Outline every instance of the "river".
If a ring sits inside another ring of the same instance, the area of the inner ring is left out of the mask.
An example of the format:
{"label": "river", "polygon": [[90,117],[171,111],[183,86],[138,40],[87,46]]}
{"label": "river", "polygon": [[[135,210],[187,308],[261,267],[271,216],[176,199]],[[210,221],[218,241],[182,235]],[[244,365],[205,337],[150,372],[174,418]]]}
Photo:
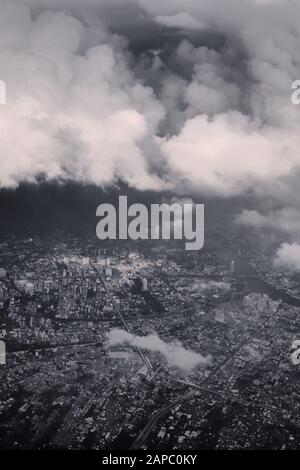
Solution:
{"label": "river", "polygon": [[290,305],[300,307],[300,299],[294,297],[283,290],[278,288],[274,287],[263,279],[260,276],[252,265],[248,261],[241,257],[236,254],[235,250],[227,249],[222,251],[222,258],[228,260],[235,260],[235,275],[239,276],[243,276],[243,280],[246,284],[247,288],[250,292],[254,292],[262,294],[267,294],[271,299],[276,300],[281,300],[285,303]]}

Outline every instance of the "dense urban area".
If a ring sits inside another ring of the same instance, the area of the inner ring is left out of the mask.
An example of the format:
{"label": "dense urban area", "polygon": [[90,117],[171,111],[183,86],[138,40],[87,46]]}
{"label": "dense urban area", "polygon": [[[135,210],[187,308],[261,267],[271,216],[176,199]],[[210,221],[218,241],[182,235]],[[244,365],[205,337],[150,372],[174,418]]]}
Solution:
{"label": "dense urban area", "polygon": [[[99,242],[93,234],[87,237],[74,237],[62,231],[46,236],[8,238],[0,244],[0,335],[6,347],[6,356],[0,368],[0,448],[93,449],[220,449],[258,448],[293,449],[300,445],[300,400],[299,387],[300,369],[291,362],[291,346],[299,331],[300,319],[298,312],[300,301],[299,280],[296,275],[277,271],[271,268],[272,243],[265,243],[270,234],[240,234],[222,233],[223,241],[196,253],[185,251],[181,242]],[[156,348],[143,341],[150,336],[157,344]]]}

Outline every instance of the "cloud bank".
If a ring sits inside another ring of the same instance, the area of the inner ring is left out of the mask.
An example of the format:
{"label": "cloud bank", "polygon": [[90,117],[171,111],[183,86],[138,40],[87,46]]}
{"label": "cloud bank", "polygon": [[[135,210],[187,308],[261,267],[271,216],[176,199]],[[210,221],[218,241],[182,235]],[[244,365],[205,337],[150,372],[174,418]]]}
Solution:
{"label": "cloud bank", "polygon": [[300,122],[300,109],[291,103],[291,83],[300,76],[300,34],[298,23],[300,3],[288,1],[187,0],[146,1],[68,0],[0,0],[0,78],[7,83],[7,105],[0,108],[0,131],[1,153],[0,187],[13,187],[24,181],[34,181],[42,175],[45,179],[72,180],[105,186],[112,185],[121,180],[138,189],[172,189],[179,192],[185,190],[227,197],[253,192],[261,196],[267,194],[275,198],[282,197],[288,202],[298,190],[294,176],[299,166]]}
{"label": "cloud bank", "polygon": [[274,265],[279,268],[293,271],[300,270],[300,244],[296,243],[289,244],[284,242],[277,251],[274,261]]}
{"label": "cloud bank", "polygon": [[111,36],[101,24],[93,28],[87,27],[74,17],[62,12],[45,11],[33,21],[29,9],[19,2],[1,0],[0,39],[0,67],[2,78],[7,83],[7,105],[1,108],[0,118],[1,146],[1,165],[0,180],[1,186],[14,186],[24,180],[33,180],[41,174],[51,179],[63,178],[103,185],[110,184],[119,178],[138,188],[160,188],[163,184],[156,175],[151,173],[151,169],[147,162],[149,152],[155,153],[153,137],[164,111],[151,89],[135,79],[127,63],[125,41],[117,36]]}
{"label": "cloud bank", "polygon": [[161,354],[165,359],[170,367],[175,367],[188,372],[199,366],[205,366],[209,364],[210,360],[197,353],[185,349],[182,345],[175,343],[166,343],[155,334],[142,337],[133,335],[121,329],[113,329],[106,335],[109,341],[109,345],[112,346],[123,344],[127,344],[131,346],[137,346],[145,350]]}
{"label": "cloud bank", "polygon": [[266,227],[279,230],[297,236],[300,234],[300,215],[299,211],[294,208],[285,207],[285,208],[271,211],[264,215],[255,210],[243,210],[241,214],[237,215],[235,220],[237,224],[261,228]]}

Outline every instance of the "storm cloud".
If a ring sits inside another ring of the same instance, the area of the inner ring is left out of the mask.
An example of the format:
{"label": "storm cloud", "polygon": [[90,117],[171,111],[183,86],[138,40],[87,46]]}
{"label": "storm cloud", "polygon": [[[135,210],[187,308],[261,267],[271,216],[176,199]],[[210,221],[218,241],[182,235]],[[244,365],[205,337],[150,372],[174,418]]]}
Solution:
{"label": "storm cloud", "polygon": [[[120,180],[137,189],[189,191],[224,197],[253,193],[263,196],[291,198],[297,181],[292,177],[300,164],[299,145],[300,108],[291,103],[291,83],[300,76],[300,32],[298,26],[300,3],[292,1],[184,0],[149,1],[61,0],[0,0],[0,78],[7,84],[7,104],[0,109],[1,168],[0,181],[1,187],[14,187],[24,181],[35,182],[40,176],[52,180],[71,180],[103,186],[113,185]],[[295,207],[293,203],[287,202],[287,207]]]}

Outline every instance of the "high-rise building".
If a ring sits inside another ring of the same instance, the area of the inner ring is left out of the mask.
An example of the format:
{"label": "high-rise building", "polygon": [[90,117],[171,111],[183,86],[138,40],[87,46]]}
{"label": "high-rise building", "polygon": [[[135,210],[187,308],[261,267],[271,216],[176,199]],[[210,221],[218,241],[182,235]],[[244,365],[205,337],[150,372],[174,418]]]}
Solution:
{"label": "high-rise building", "polygon": [[235,272],[235,260],[232,260],[230,266],[230,270],[233,275]]}
{"label": "high-rise building", "polygon": [[88,256],[83,256],[81,259],[81,265],[84,266],[88,266],[90,261]]}
{"label": "high-rise building", "polygon": [[146,278],[142,278],[142,291],[147,291],[148,289],[148,282]]}
{"label": "high-rise building", "polygon": [[215,321],[219,323],[225,323],[225,312],[221,309],[217,309],[215,313]]}
{"label": "high-rise building", "polygon": [[105,273],[106,277],[111,277],[112,275],[112,269],[108,267],[105,269]]}
{"label": "high-rise building", "polygon": [[5,365],[6,363],[6,346],[4,341],[0,340],[0,365]]}
{"label": "high-rise building", "polygon": [[6,276],[6,270],[4,268],[0,268],[0,278],[5,278]]}

